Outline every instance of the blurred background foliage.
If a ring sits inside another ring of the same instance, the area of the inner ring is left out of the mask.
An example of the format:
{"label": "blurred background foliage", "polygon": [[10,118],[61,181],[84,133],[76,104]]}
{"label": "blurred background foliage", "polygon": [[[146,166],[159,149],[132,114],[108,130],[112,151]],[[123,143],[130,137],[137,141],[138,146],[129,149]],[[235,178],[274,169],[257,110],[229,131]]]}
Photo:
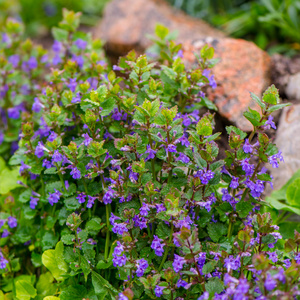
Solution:
{"label": "blurred background foliage", "polygon": [[216,27],[218,27],[233,37],[247,39],[255,42],[260,47],[267,50],[271,53],[284,53],[292,55],[299,51],[300,47],[300,0],[209,0],[168,0],[172,5],[183,10],[192,16],[203,19]]}
{"label": "blurred background foliage", "polygon": [[26,34],[32,37],[36,36],[47,35],[51,27],[57,25],[62,17],[62,8],[66,8],[70,10],[82,12],[81,23],[82,24],[91,26],[96,24],[102,14],[103,9],[109,0],[0,0],[0,25],[1,27],[9,16],[23,21],[25,25]]}
{"label": "blurred background foliage", "polygon": [[[224,31],[229,35],[238,38],[242,38],[253,41],[260,47],[266,50],[270,53],[284,53],[288,55],[293,55],[300,51],[300,0],[167,0],[175,7],[183,10],[192,16],[203,19],[214,26],[219,28]],[[108,0],[0,0],[0,26],[5,22],[6,18],[11,16],[21,20],[25,23],[27,36],[39,36],[46,35],[51,27],[56,25],[61,18],[62,10],[63,7],[76,11],[81,11],[83,14],[81,19],[83,24],[93,26],[99,19]]]}

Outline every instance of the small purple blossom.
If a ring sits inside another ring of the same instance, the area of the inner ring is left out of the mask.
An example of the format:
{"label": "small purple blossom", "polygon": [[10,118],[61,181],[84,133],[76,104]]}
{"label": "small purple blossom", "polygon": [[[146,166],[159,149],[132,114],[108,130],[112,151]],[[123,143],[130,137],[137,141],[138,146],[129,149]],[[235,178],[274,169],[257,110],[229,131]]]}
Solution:
{"label": "small purple blossom", "polygon": [[74,178],[72,179],[80,179],[81,177],[81,172],[75,167],[73,167],[71,173],[70,171],[70,175]]}
{"label": "small purple blossom", "polygon": [[87,42],[82,39],[78,38],[80,39],[77,39],[74,43],[74,44],[78,49],[85,50],[86,46],[87,46]]}
{"label": "small purple blossom", "polygon": [[75,198],[77,199],[79,204],[81,204],[85,203],[86,199],[86,197],[84,193],[79,193],[77,197]]}
{"label": "small purple blossom", "polygon": [[147,151],[146,149],[145,154],[149,154],[148,155],[145,160],[146,161],[150,159],[154,159],[155,157],[155,155],[157,151],[153,150],[150,145],[147,145]]}
{"label": "small purple blossom", "polygon": [[159,298],[163,295],[163,290],[167,287],[163,286],[159,286],[157,284],[154,290],[156,297],[160,297]]}
{"label": "small purple blossom", "polygon": [[158,256],[162,256],[164,252],[164,249],[163,248],[165,244],[164,244],[162,239],[158,238],[158,236],[154,235],[154,238],[151,244],[151,248],[154,250],[156,255]]}
{"label": "small purple blossom", "polygon": [[53,190],[56,192],[52,193],[49,192],[49,195],[48,200],[51,206],[53,206],[54,203],[58,203],[59,200],[61,195],[63,194],[59,191],[55,189]]}
{"label": "small purple blossom", "polygon": [[172,264],[174,271],[177,273],[182,270],[183,267],[185,263],[186,262],[184,258],[176,254],[174,256],[174,260]]}
{"label": "small purple blossom", "polygon": [[14,217],[10,216],[9,218],[8,216],[7,223],[10,228],[13,228],[17,227],[17,219]]}
{"label": "small purple blossom", "polygon": [[136,261],[137,270],[136,273],[137,277],[139,277],[143,276],[145,271],[148,267],[149,265],[147,261],[148,260],[142,259],[140,259]]}

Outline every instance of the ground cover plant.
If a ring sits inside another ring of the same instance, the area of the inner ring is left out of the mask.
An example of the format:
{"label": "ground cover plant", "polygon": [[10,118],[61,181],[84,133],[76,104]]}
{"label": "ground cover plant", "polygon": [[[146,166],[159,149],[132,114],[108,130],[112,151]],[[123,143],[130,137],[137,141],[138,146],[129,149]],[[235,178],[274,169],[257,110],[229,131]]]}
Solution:
{"label": "ground cover plant", "polygon": [[[171,41],[167,28],[157,25],[154,54],[137,56],[134,50],[111,68],[105,58],[100,41],[93,41],[88,34],[76,32],[80,15],[64,10],[64,20],[53,31],[55,40],[52,54],[21,40],[19,23],[10,21],[1,39],[5,46],[1,51],[1,113],[4,117],[1,126],[1,150],[0,179],[1,183],[0,242],[0,299],[63,299],[297,299],[299,294],[300,256],[299,251],[300,237],[297,231],[292,239],[284,240],[264,208],[267,204],[262,197],[265,184],[271,184],[271,179],[263,165],[269,163],[276,168],[283,157],[264,131],[276,128],[271,113],[285,106],[279,103],[278,90],[273,86],[267,89],[262,98],[250,94],[261,108],[260,112],[249,109],[244,115],[253,125],[253,132],[249,135],[234,126],[227,127],[230,148],[224,160],[218,158],[218,139],[221,133],[214,132],[214,106],[205,95],[217,85],[210,70],[216,62],[213,49],[207,45],[197,54],[195,67],[187,70],[182,59],[181,46]],[[23,91],[23,84],[29,85],[27,93]]]}

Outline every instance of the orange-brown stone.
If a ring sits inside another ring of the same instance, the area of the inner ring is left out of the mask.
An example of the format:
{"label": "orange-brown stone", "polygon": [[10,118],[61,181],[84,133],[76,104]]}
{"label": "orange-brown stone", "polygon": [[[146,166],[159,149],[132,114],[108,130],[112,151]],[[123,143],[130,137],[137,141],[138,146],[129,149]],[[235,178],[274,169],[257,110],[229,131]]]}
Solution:
{"label": "orange-brown stone", "polygon": [[106,6],[103,19],[99,25],[94,29],[94,36],[104,40],[109,51],[115,55],[124,55],[133,48],[141,52],[151,45],[151,42],[147,36],[148,34],[153,35],[156,24],[160,23],[168,27],[172,31],[178,31],[177,42],[183,42],[196,39],[204,38],[208,36],[219,37],[226,36],[222,32],[212,27],[202,20],[190,17],[183,12],[172,7],[166,2],[162,0],[113,0]]}
{"label": "orange-brown stone", "polygon": [[259,108],[250,96],[250,91],[259,96],[270,83],[270,72],[271,60],[268,54],[257,47],[254,43],[239,39],[226,38],[216,39],[207,38],[207,39],[184,44],[185,51],[183,55],[187,62],[190,62],[194,59],[192,53],[199,53],[202,46],[206,43],[212,45],[215,49],[215,57],[221,60],[212,70],[218,85],[216,89],[210,91],[208,96],[217,106],[221,115],[243,130],[248,131],[252,131],[252,124],[242,116],[248,107],[259,110]]}

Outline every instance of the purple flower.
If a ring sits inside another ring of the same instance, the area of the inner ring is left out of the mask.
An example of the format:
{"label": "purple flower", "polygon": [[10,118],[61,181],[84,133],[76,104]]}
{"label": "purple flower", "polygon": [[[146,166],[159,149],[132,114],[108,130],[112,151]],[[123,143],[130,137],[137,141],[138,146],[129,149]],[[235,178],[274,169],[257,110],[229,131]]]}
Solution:
{"label": "purple flower", "polygon": [[180,153],[178,158],[176,159],[182,161],[183,163],[188,164],[190,162],[190,158],[184,154],[182,153]]}
{"label": "purple flower", "polygon": [[147,260],[146,260],[142,258],[142,259],[137,260],[136,263],[137,268],[136,275],[139,277],[143,276],[145,271],[148,267],[149,266]]}
{"label": "purple flower", "polygon": [[81,172],[75,167],[73,167],[71,173],[70,171],[70,175],[74,178],[72,179],[80,179],[81,177]]}
{"label": "purple flower", "polygon": [[165,204],[156,204],[155,206],[158,214],[159,213],[165,211],[166,211],[166,209],[164,205]]}
{"label": "purple flower", "polygon": [[84,137],[84,141],[83,142],[85,146],[87,146],[94,140],[86,133],[81,135],[83,136],[81,137]]}
{"label": "purple flower", "polygon": [[57,55],[54,56],[52,62],[53,65],[55,66],[61,63],[62,61],[61,57],[57,54]]}
{"label": "purple flower", "polygon": [[92,208],[94,204],[94,201],[98,198],[94,197],[91,197],[93,196],[88,195],[88,201],[86,207],[88,208]]}
{"label": "purple flower", "polygon": [[215,82],[214,75],[209,75],[211,70],[205,69],[204,69],[202,73],[202,75],[206,77],[209,81],[209,85],[214,89],[217,87],[216,80]]}
{"label": "purple flower", "polygon": [[0,145],[3,143],[4,139],[4,135],[2,131],[0,129]]}
{"label": "purple flower", "polygon": [[120,112],[119,111],[117,108],[115,108],[112,115],[112,119],[118,121],[120,121],[122,118],[122,113]]}
{"label": "purple flower", "polygon": [[163,286],[159,286],[157,284],[154,290],[156,297],[160,297],[159,298],[163,295],[163,290],[167,287]]}
{"label": "purple flower", "polygon": [[206,260],[206,253],[204,252],[200,252],[196,258],[198,264],[201,269],[204,265]]}
{"label": "purple flower", "polygon": [[45,160],[44,158],[42,166],[47,168],[48,169],[52,167],[53,167],[53,166],[50,161],[49,162],[46,158]]}
{"label": "purple flower", "polygon": [[283,159],[282,153],[280,150],[277,154],[273,155],[268,158],[269,162],[272,166],[274,168],[278,168],[279,166],[277,158],[278,159],[281,161],[285,161]]}
{"label": "purple flower", "polygon": [[106,205],[111,203],[112,202],[112,198],[114,198],[116,194],[116,192],[110,187],[112,186],[109,186],[107,191],[106,192],[103,197],[103,203]]}
{"label": "purple flower", "polygon": [[177,151],[176,146],[172,144],[169,144],[167,148],[167,151],[172,153],[176,153]]}
{"label": "purple flower", "polygon": [[239,186],[238,177],[236,177],[232,176],[232,181],[231,179],[230,187],[234,189],[238,187]]}
{"label": "purple flower", "polygon": [[8,263],[9,263],[8,260],[6,260],[3,256],[1,252],[0,253],[0,269],[5,269]]}
{"label": "purple flower", "polygon": [[146,161],[148,161],[150,159],[154,159],[155,157],[155,155],[157,151],[152,149],[150,145],[147,145],[147,150],[144,152],[148,154],[148,155],[145,160]]}
{"label": "purple flower", "polygon": [[0,230],[6,222],[6,219],[0,219]]}
{"label": "purple flower", "polygon": [[52,161],[53,165],[55,163],[57,163],[63,160],[63,155],[57,150],[55,150],[52,157]]}
{"label": "purple flower", "polygon": [[35,57],[30,57],[28,61],[27,60],[27,65],[30,70],[34,69],[38,67],[38,63]]}
{"label": "purple flower", "polygon": [[8,108],[7,113],[8,113],[8,117],[11,119],[19,119],[20,117],[20,111],[19,107],[15,106],[17,107]]}
{"label": "purple flower", "polygon": [[19,171],[20,175],[21,174],[27,169],[30,169],[31,167],[27,165],[22,161],[21,160],[21,165]]}
{"label": "purple flower", "polygon": [[177,273],[182,270],[183,267],[185,263],[186,262],[184,258],[176,254],[174,256],[174,260],[172,264],[174,271]]}
{"label": "purple flower", "polygon": [[42,143],[40,142],[38,142],[38,144],[35,150],[35,154],[38,158],[42,158],[44,155],[44,147]]}
{"label": "purple flower", "polygon": [[31,198],[30,203],[30,207],[31,209],[35,209],[38,203],[39,199],[40,198],[32,197],[31,195],[30,200]]}
{"label": "purple flower", "polygon": [[182,137],[176,140],[175,143],[176,144],[180,142],[182,146],[189,147],[190,143],[186,137],[184,136],[182,136]]}
{"label": "purple flower", "polygon": [[182,124],[186,127],[190,126],[192,122],[188,115],[189,114],[185,114],[183,117],[183,121]]}
{"label": "purple flower", "polygon": [[32,106],[32,110],[36,113],[39,113],[41,110],[43,106],[37,97],[35,97],[34,100],[34,102]]}
{"label": "purple flower", "polygon": [[154,251],[155,249],[155,254],[158,256],[162,256],[164,252],[164,249],[163,248],[165,244],[161,242],[163,241],[163,240],[159,238],[157,237],[159,236],[154,235],[154,238],[151,244],[151,247]]}
{"label": "purple flower", "polygon": [[85,203],[86,199],[86,197],[84,193],[79,193],[77,197],[75,198],[77,199],[79,204]]}
{"label": "purple flower", "polygon": [[10,228],[13,228],[17,227],[17,219],[14,217],[10,216],[9,218],[8,216],[7,223]]}
{"label": "purple flower", "polygon": [[276,129],[276,126],[274,122],[273,123],[273,118],[271,115],[267,118],[269,119],[265,122],[264,127],[266,129],[270,129],[270,127],[273,127],[271,128]]}
{"label": "purple flower", "polygon": [[7,229],[4,229],[2,233],[2,236],[0,237],[4,238],[8,237],[10,233]]}
{"label": "purple flower", "polygon": [[118,300],[129,300],[128,297],[127,297],[121,293],[119,293],[118,296]]}
{"label": "purple flower", "polygon": [[[236,293],[235,293],[236,295],[239,294],[245,295],[249,290],[250,284],[248,283],[246,278],[241,278],[239,281],[239,283],[236,288]],[[236,297],[233,299],[243,299],[241,298],[236,298]]]}
{"label": "purple flower", "polygon": [[72,56],[72,60],[77,63],[80,68],[82,68],[84,63],[84,59],[83,56],[79,55],[78,56],[73,54]]}
{"label": "purple flower", "polygon": [[77,85],[76,78],[70,78],[69,80],[69,84],[67,84],[68,88],[73,92],[75,92]]}
{"label": "purple flower", "polygon": [[62,49],[62,43],[56,40],[55,40],[52,46],[52,50],[57,53],[61,51]]}
{"label": "purple flower", "polygon": [[195,177],[199,177],[201,181],[202,184],[208,184],[209,180],[213,179],[215,174],[211,170],[205,171],[201,169],[193,176]]}
{"label": "purple flower", "polygon": [[141,215],[146,217],[147,215],[148,217],[148,213],[150,210],[150,208],[148,204],[144,203],[143,203],[142,207],[140,209],[140,213]]}
{"label": "purple flower", "polygon": [[86,46],[87,46],[87,42],[80,38],[78,39],[74,42],[74,44],[78,49],[85,50]]}
{"label": "purple flower", "polygon": [[47,140],[50,142],[52,142],[56,139],[58,135],[53,131],[52,130]]}
{"label": "purple flower", "polygon": [[16,54],[15,55],[11,55],[8,59],[8,61],[12,64],[13,68],[17,68],[17,67],[19,64],[20,60],[20,56]]}
{"label": "purple flower", "polygon": [[54,188],[55,192],[54,193],[50,193],[49,191],[49,195],[48,200],[50,205],[53,206],[54,203],[58,203],[59,200],[61,195],[63,194],[59,191],[55,189]]}
{"label": "purple flower", "polygon": [[113,264],[116,268],[117,266],[121,267],[125,265],[127,260],[127,258],[125,254],[121,256],[115,256],[113,253],[113,260],[112,258]]}
{"label": "purple flower", "polygon": [[228,272],[232,269],[233,270],[237,270],[239,269],[241,265],[240,261],[240,257],[238,255],[235,259],[233,256],[234,255],[229,255],[229,257],[224,259],[224,265]]}
{"label": "purple flower", "polygon": [[246,158],[242,160],[241,159],[241,163],[242,169],[245,173],[246,176],[252,176],[252,175],[254,171],[255,167],[254,165],[249,163],[249,158]]}
{"label": "purple flower", "polygon": [[276,280],[272,278],[271,273],[270,275],[268,272],[267,277],[265,281],[264,286],[268,292],[269,291],[270,291],[274,289],[277,285],[277,284]]}
{"label": "purple flower", "polygon": [[135,226],[140,228],[141,230],[145,228],[147,228],[147,221],[144,217],[140,217],[137,215],[133,217],[134,224]]}
{"label": "purple flower", "polygon": [[80,103],[81,101],[81,97],[80,92],[77,92],[75,96],[72,98],[71,103]]}
{"label": "purple flower", "polygon": [[253,151],[253,146],[249,143],[249,139],[246,139],[244,144],[243,147],[243,151],[246,153],[252,153]]}

